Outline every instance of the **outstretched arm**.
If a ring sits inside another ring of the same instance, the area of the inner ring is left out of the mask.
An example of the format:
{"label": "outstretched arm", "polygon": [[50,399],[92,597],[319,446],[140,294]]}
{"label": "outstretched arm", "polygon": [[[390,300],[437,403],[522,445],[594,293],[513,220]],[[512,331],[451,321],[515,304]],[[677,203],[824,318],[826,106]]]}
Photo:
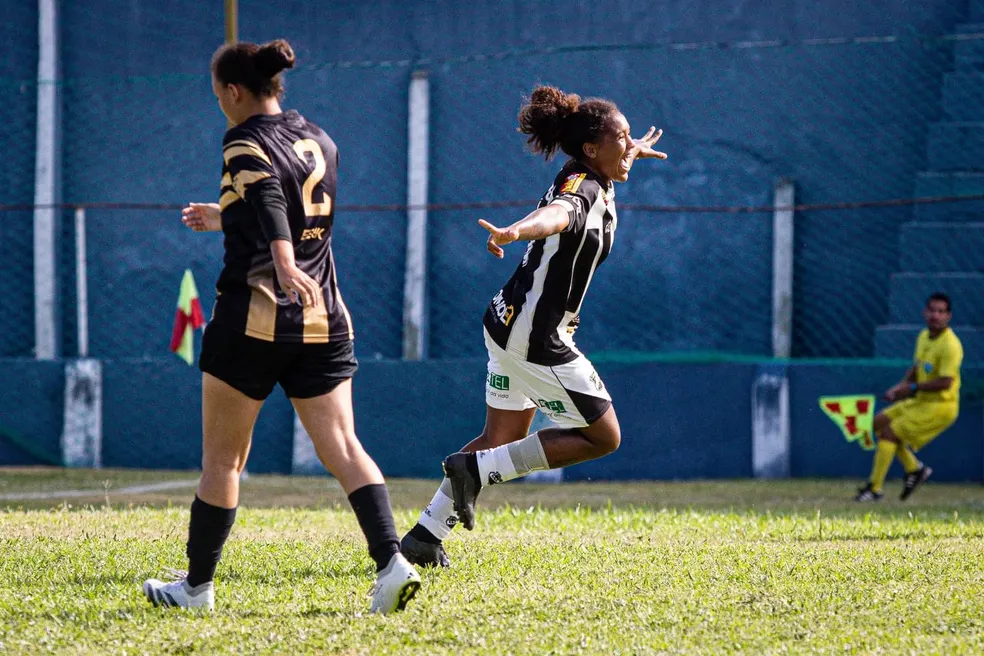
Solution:
{"label": "outstretched arm", "polygon": [[632,155],[634,159],[643,159],[648,158],[667,159],[666,153],[653,150],[652,146],[659,140],[663,133],[661,129],[657,131],[654,126],[651,126],[645,135],[640,139],[632,139]]}
{"label": "outstretched arm", "polygon": [[479,220],[479,224],[490,233],[487,243],[487,248],[489,252],[499,258],[505,256],[501,246],[517,241],[528,241],[542,239],[564,231],[570,223],[569,212],[559,205],[549,204],[534,211],[519,221],[505,228],[499,228],[484,220]]}

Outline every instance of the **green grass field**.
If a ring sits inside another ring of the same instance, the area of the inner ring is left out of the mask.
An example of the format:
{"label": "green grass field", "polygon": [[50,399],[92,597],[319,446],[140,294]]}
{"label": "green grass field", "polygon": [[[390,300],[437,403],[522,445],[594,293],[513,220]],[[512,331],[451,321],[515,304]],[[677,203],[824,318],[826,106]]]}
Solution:
{"label": "green grass field", "polygon": [[[367,615],[372,566],[341,490],[328,479],[253,476],[244,482],[240,515],[217,575],[217,609],[211,616],[151,608],[138,589],[143,579],[185,564],[183,551],[194,473],[0,469],[0,653],[151,653],[532,654],[749,653],[984,654],[984,487],[928,484],[904,505],[896,499],[899,483],[891,481],[885,501],[876,506],[852,506],[850,481],[724,482],[541,485],[511,484],[484,491],[476,531],[457,530],[447,545],[455,565],[449,570],[424,572],[424,589],[405,613],[384,618]],[[433,481],[392,481],[391,488],[400,532],[406,530],[434,491]],[[170,490],[124,489],[171,480]]]}

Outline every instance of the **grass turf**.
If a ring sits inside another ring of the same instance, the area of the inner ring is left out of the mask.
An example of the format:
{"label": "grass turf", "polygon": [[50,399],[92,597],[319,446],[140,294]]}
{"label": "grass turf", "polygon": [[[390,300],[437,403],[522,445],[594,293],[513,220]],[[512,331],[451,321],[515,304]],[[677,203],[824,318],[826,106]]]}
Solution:
{"label": "grass turf", "polygon": [[[216,613],[205,615],[150,608],[138,590],[140,582],[170,566],[182,567],[190,487],[139,494],[117,493],[127,486],[194,479],[194,474],[120,471],[0,470],[0,494],[79,489],[93,490],[93,497],[0,501],[0,653],[336,653],[351,654],[708,653],[984,653],[984,490],[979,486],[927,485],[902,505],[894,482],[881,505],[853,506],[849,483],[824,481],[505,485],[483,492],[476,531],[458,530],[448,543],[453,569],[424,572],[424,588],[405,613],[384,618],[367,615],[372,566],[342,491],[325,479],[253,476],[244,482],[241,513],[218,570]],[[409,527],[434,490],[433,481],[392,481],[391,490],[400,531]]]}

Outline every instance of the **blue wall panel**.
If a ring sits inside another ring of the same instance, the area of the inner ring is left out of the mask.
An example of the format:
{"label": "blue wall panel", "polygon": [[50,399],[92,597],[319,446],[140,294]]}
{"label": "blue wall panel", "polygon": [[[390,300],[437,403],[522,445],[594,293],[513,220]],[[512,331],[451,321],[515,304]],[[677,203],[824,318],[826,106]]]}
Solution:
{"label": "blue wall panel", "polygon": [[[624,438],[620,449],[608,457],[566,469],[569,480],[736,478],[752,476],[751,391],[756,365],[728,363],[693,364],[600,362],[597,367],[612,394]],[[386,476],[441,477],[440,460],[481,433],[485,418],[484,390],[485,362],[482,358],[424,362],[364,361],[354,381],[355,430]],[[174,358],[109,360],[103,362],[103,464],[112,467],[198,469],[201,461],[200,373]],[[822,395],[880,393],[898,379],[902,366],[793,363],[788,366],[791,420],[791,474],[795,477],[867,477],[873,455],[846,441],[816,403]],[[63,397],[63,364],[0,359],[0,378],[11,382],[0,390],[0,427],[28,439],[40,458],[0,437],[0,464],[58,461]],[[984,368],[965,368],[961,416],[955,425],[925,449],[923,458],[936,469],[935,481],[984,480]],[[276,389],[260,413],[248,467],[251,472],[291,472],[293,413],[283,393]]]}
{"label": "blue wall panel", "polygon": [[52,465],[61,463],[60,437],[62,430],[64,407],[64,364],[60,362],[39,362],[27,359],[0,358],[0,448],[0,464],[43,464]]}

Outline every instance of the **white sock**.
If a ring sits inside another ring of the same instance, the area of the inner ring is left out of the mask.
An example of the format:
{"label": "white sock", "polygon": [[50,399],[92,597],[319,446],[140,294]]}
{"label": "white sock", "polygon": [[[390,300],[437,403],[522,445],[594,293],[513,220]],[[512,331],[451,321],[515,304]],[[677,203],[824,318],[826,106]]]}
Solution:
{"label": "white sock", "polygon": [[419,518],[418,523],[425,528],[437,538],[443,541],[450,535],[451,531],[458,521],[458,517],[453,508],[453,502],[450,482],[446,477],[432,499]]}
{"label": "white sock", "polygon": [[539,436],[535,433],[515,442],[476,453],[478,461],[479,477],[483,486],[490,485],[503,482],[524,476],[532,471],[549,468]]}

